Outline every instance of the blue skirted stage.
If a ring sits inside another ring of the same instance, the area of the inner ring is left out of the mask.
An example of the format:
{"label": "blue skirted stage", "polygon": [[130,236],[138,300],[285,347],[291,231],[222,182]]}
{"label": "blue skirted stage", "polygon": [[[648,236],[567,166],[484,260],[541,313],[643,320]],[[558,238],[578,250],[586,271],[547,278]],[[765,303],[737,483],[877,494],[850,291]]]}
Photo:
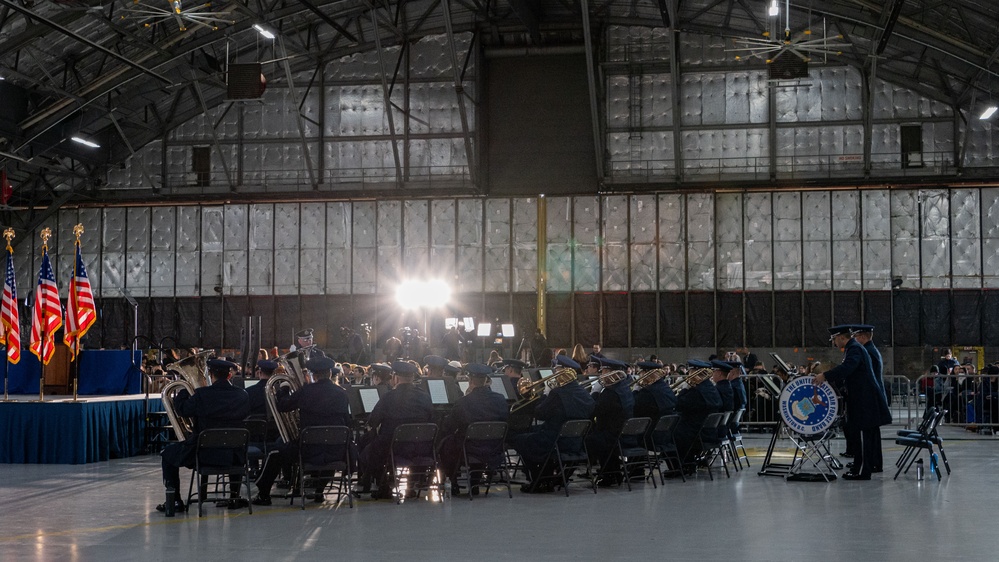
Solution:
{"label": "blue skirted stage", "polygon": [[[19,401],[0,404],[0,463],[71,464],[80,464],[133,456],[141,453],[145,445],[146,407],[145,394],[81,398],[84,402],[71,402],[72,397],[56,397],[43,403],[29,402],[31,396],[19,396]],[[159,411],[163,408],[158,394],[150,395],[148,411]]]}
{"label": "blue skirted stage", "polygon": [[146,436],[145,429],[147,411],[162,411],[159,395],[151,395],[147,409],[146,395],[141,394],[141,373],[136,366],[138,356],[127,350],[83,350],[79,358],[79,397],[86,402],[72,403],[70,397],[47,396],[45,403],[29,402],[38,397],[41,366],[34,354],[22,352],[20,363],[8,366],[9,392],[17,398],[16,402],[0,403],[0,463],[81,464],[137,455],[144,449]]}

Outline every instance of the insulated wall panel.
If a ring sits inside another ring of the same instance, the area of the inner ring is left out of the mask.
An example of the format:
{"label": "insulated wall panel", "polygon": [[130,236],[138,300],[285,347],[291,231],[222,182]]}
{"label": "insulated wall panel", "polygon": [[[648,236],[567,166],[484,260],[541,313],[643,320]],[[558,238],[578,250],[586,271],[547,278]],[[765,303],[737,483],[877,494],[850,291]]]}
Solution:
{"label": "insulated wall panel", "polygon": [[402,263],[402,206],[400,201],[389,201],[377,202],[377,241],[375,245],[377,252],[377,291],[381,294],[393,293],[399,281]]}
{"label": "insulated wall panel", "polygon": [[430,244],[429,235],[429,202],[425,200],[408,200],[403,203],[403,240],[404,248],[402,256],[402,264],[405,275],[422,277],[427,275],[429,268],[429,248]]}
{"label": "insulated wall panel", "polygon": [[774,195],[774,270],[775,274],[774,289],[779,290],[802,289],[802,229],[803,231],[801,193],[793,192],[779,192]]}
{"label": "insulated wall panel", "polygon": [[[101,255],[102,265],[102,278],[105,285],[104,295],[110,297],[122,297],[126,286],[125,269],[125,234],[127,230],[126,217],[127,213],[125,208],[106,208],[103,216],[102,251]],[[33,287],[37,282],[37,268],[28,266],[35,271],[30,282],[22,283],[22,287]],[[32,251],[31,256],[38,255],[38,252]]]}
{"label": "insulated wall panel", "polygon": [[572,287],[572,255],[570,243],[572,239],[572,214],[571,199],[566,197],[547,198],[547,218],[546,233],[548,245],[546,261],[548,282],[547,287],[550,292],[568,292]]}
{"label": "insulated wall panel", "polygon": [[258,204],[248,206],[248,251],[249,259],[248,282],[248,295],[273,295],[274,267],[274,206],[270,204]]}
{"label": "insulated wall panel", "polygon": [[299,295],[300,271],[300,205],[296,203],[282,203],[276,205],[274,210],[275,222],[274,243],[275,247],[274,254],[275,265],[274,294],[279,295]]}
{"label": "insulated wall panel", "polygon": [[687,289],[686,222],[686,200],[683,194],[664,194],[659,196],[659,289],[675,291]]}
{"label": "insulated wall panel", "polygon": [[299,294],[322,294],[324,289],[324,275],[326,268],[324,247],[326,238],[326,205],[322,203],[302,203],[300,210],[300,261]]}
{"label": "insulated wall panel", "polygon": [[743,256],[743,195],[738,193],[720,193],[715,196],[716,211],[715,222],[715,234],[717,242],[717,270],[718,288],[722,290],[743,290],[743,284],[744,267]]}
{"label": "insulated wall panel", "polygon": [[830,289],[832,280],[831,231],[831,217],[830,196],[829,192],[806,192],[802,194],[803,224],[803,269],[804,289],[809,290]]}
{"label": "insulated wall panel", "polygon": [[326,203],[326,238],[325,242],[326,272],[325,293],[335,295],[351,294],[352,250],[352,205],[347,202]]}
{"label": "insulated wall panel", "polygon": [[351,249],[352,253],[351,266],[351,284],[353,294],[370,294],[375,292],[378,266],[377,243],[377,219],[376,202],[354,202],[351,207]]}
{"label": "insulated wall panel", "polygon": [[149,296],[155,296],[171,297],[174,295],[175,247],[176,207],[153,207],[151,211],[150,236],[150,281]]}
{"label": "insulated wall panel", "polygon": [[602,289],[606,291],[623,291],[628,289],[629,283],[629,208],[627,196],[609,196],[602,198],[603,210],[602,217],[603,239]]}
{"label": "insulated wall panel", "polygon": [[128,208],[126,218],[127,224],[125,265],[126,271],[126,278],[125,285],[133,297],[140,297],[149,296],[150,274],[149,254],[151,222],[151,208]]}
{"label": "insulated wall panel", "polygon": [[538,267],[538,251],[537,247],[538,233],[537,199],[533,198],[513,198],[512,261],[513,292],[537,291]]}
{"label": "insulated wall panel", "polygon": [[508,198],[485,200],[485,236],[484,291],[489,292],[508,292],[510,285],[510,253],[511,231],[511,203]]}
{"label": "insulated wall panel", "polygon": [[450,286],[454,286],[455,280],[456,246],[455,241],[456,219],[456,207],[455,200],[432,200],[430,213],[431,229],[431,245],[429,275],[445,280]]}
{"label": "insulated wall panel", "polygon": [[574,197],[573,202],[573,238],[575,243],[573,249],[573,287],[575,291],[599,291],[600,272],[600,210],[599,199],[595,197]]}
{"label": "insulated wall panel", "polygon": [[483,202],[478,199],[460,199],[457,204],[458,225],[457,258],[457,274],[454,288],[456,292],[478,292],[482,290],[483,284]]}
{"label": "insulated wall panel", "polygon": [[918,193],[910,190],[898,191],[892,190],[890,199],[891,219],[891,255],[892,261],[891,266],[892,276],[903,280],[903,287],[920,287],[920,266],[919,225],[920,221],[919,204],[917,199]]}
{"label": "insulated wall panel", "polygon": [[773,227],[772,194],[768,193],[752,193],[744,196],[744,260],[745,290],[769,289],[773,287]]}
{"label": "insulated wall panel", "polygon": [[653,291],[658,288],[657,269],[657,217],[656,198],[652,195],[635,195],[630,198],[630,227],[631,231],[630,258],[631,291]]}
{"label": "insulated wall panel", "polygon": [[714,198],[709,194],[688,194],[686,203],[687,219],[686,223],[687,241],[687,279],[688,287],[693,290],[706,290],[715,288],[715,280],[714,276],[715,266],[714,205]]}
{"label": "insulated wall panel", "polygon": [[184,206],[178,207],[177,216],[177,250],[175,276],[176,296],[181,297],[195,296],[200,294],[201,276],[202,265],[201,260],[202,245],[200,233],[201,229],[201,208],[194,206]]}
{"label": "insulated wall panel", "polygon": [[981,219],[982,231],[983,278],[983,286],[987,288],[999,288],[999,188],[986,188],[981,191]]}
{"label": "insulated wall panel", "polygon": [[837,191],[831,193],[832,217],[832,287],[837,290],[859,290],[862,286],[862,261],[860,193],[855,191]]}
{"label": "insulated wall panel", "polygon": [[982,284],[981,241],[982,235],[981,230],[982,222],[981,218],[982,208],[978,189],[957,189],[950,192],[950,242],[952,287],[957,288],[980,288]]}
{"label": "insulated wall panel", "polygon": [[872,190],[861,192],[861,206],[863,229],[863,276],[865,289],[885,290],[890,288],[891,278],[891,221],[889,192],[885,190]]}
{"label": "insulated wall panel", "polygon": [[920,192],[922,216],[921,265],[922,288],[948,288],[950,284],[949,273],[951,265],[949,236],[950,238],[950,199],[947,192],[940,190],[929,190]]}

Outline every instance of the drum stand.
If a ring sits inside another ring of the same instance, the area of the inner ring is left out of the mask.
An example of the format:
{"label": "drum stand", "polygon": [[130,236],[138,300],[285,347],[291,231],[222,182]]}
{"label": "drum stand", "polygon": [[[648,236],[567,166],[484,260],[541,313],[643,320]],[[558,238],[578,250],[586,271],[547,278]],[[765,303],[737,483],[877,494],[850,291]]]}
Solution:
{"label": "drum stand", "polygon": [[[838,478],[834,468],[839,463],[833,457],[828,445],[829,440],[835,435],[830,429],[818,434],[808,436],[789,431],[788,436],[796,447],[791,467],[785,476],[785,480],[792,481],[822,481],[829,482]],[[808,462],[819,472],[803,472]]]}
{"label": "drum stand", "polygon": [[775,425],[768,449],[760,470],[758,474],[762,476],[777,476],[786,477],[789,473],[794,464],[778,463],[773,461],[773,455],[778,441],[781,435],[786,432],[786,425],[782,418],[778,416],[778,420]]}

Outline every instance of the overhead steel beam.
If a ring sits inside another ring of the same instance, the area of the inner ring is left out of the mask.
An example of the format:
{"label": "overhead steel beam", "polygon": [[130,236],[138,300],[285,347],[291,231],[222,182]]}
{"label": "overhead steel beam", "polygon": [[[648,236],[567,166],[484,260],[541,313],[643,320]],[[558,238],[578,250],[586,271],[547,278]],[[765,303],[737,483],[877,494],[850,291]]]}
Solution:
{"label": "overhead steel beam", "polygon": [[[536,1],[521,0],[509,0],[509,5],[520,20],[527,28],[533,44],[540,44],[541,40],[538,17],[535,11],[535,6],[539,5]],[[447,5],[447,0],[443,1]]]}
{"label": "overhead steel beam", "polygon": [[681,88],[679,53],[680,49],[679,32],[675,26],[678,19],[678,0],[662,0],[668,3],[667,8],[670,21],[675,25],[667,29],[670,59],[669,63],[670,67],[671,107],[673,130],[674,175],[678,184],[683,180],[683,167],[680,102]]}
{"label": "overhead steel beam", "polygon": [[603,146],[600,129],[599,112],[596,81],[595,76],[595,63],[590,24],[589,0],[581,0],[581,14],[583,25],[584,42],[586,53],[586,64],[590,106],[590,113],[595,155],[595,164],[598,183],[602,183],[604,178]]}
{"label": "overhead steel beam", "polygon": [[[305,159],[311,187],[318,190],[319,185],[316,180],[312,159],[308,149],[308,144],[305,133],[305,126],[300,108],[296,108],[296,120],[300,138],[303,155]],[[279,35],[278,40],[283,52],[283,65],[285,72],[288,90],[292,98],[297,102],[299,101],[296,89],[288,55],[283,36]]]}
{"label": "overhead steel beam", "polygon": [[380,33],[378,28],[377,11],[375,7],[367,0],[364,1],[370,8],[370,16],[372,24],[372,30],[377,51],[384,103],[391,139],[391,144],[396,172],[396,178],[397,184],[401,187],[403,178],[402,171],[402,166],[394,122],[393,109],[386,70],[384,60],[384,52],[382,48]]}
{"label": "overhead steel beam", "polygon": [[893,3],[888,11],[882,12],[881,25],[882,28],[874,50],[874,55],[878,56],[882,55],[887,46],[899,17],[903,6],[906,0],[893,0]]}
{"label": "overhead steel beam", "polygon": [[[210,130],[213,145],[222,165],[225,175],[231,191],[235,191],[236,187],[233,181],[231,173],[224,154],[221,148],[216,130],[213,126]],[[208,107],[204,97],[200,82],[196,79],[191,83],[202,110],[206,118],[210,115]]]}
{"label": "overhead steel beam", "polygon": [[446,28],[453,75],[454,88],[458,104],[464,144],[469,171],[469,176],[473,185],[479,186],[477,179],[478,175],[477,160],[472,143],[467,109],[465,103],[465,95],[462,80],[462,73],[459,64],[451,18],[450,0],[441,0]]}
{"label": "overhead steel beam", "polygon": [[110,49],[88,39],[50,19],[40,15],[22,6],[16,2],[11,0],[0,0],[0,3],[11,8],[36,21],[38,21],[55,30],[61,33],[110,56],[131,67],[157,79],[167,84],[171,84],[172,81],[158,73],[155,72]]}
{"label": "overhead steel beam", "polygon": [[299,0],[299,2],[311,12],[320,18],[324,22],[329,25],[350,41],[355,43],[359,42],[356,36],[328,15],[323,12],[309,0]]}

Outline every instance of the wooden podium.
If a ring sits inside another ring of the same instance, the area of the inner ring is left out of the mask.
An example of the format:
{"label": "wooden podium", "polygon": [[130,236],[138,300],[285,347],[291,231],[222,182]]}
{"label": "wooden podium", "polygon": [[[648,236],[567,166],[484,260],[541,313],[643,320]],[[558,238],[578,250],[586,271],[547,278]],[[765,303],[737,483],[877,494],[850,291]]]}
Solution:
{"label": "wooden podium", "polygon": [[53,356],[49,364],[43,367],[44,380],[45,386],[44,391],[46,395],[69,395],[73,394],[72,383],[72,377],[70,373],[70,352],[68,347],[64,345],[56,345]]}

